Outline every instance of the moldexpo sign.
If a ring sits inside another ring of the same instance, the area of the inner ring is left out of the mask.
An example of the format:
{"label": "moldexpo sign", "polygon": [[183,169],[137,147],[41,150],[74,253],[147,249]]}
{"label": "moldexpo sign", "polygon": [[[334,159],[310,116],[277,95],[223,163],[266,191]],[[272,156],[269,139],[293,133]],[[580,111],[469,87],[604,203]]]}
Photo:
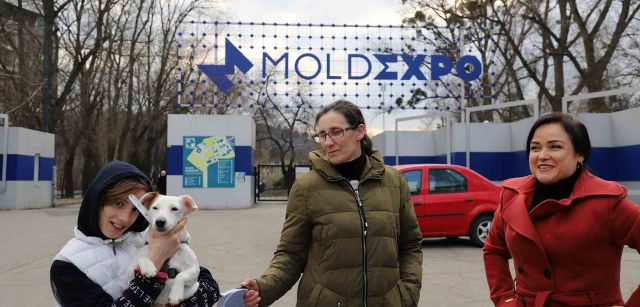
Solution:
{"label": "moldexpo sign", "polygon": [[[373,80],[409,80],[413,78],[423,81],[427,79],[421,68],[429,55],[430,80],[437,80],[452,73],[454,64],[447,56],[440,54],[427,55],[423,54],[412,55],[404,53],[400,54],[376,54],[368,55],[350,52],[347,56],[347,70],[346,79],[353,80],[365,79],[374,74]],[[302,53],[294,59],[289,57],[289,52],[281,53],[277,57],[263,51],[261,64],[262,72],[262,78],[265,78],[268,65],[277,67],[284,66],[284,77],[288,79],[291,68],[299,78],[307,80],[315,79],[321,75],[326,79],[341,80],[343,76],[332,74],[331,63],[332,54],[327,53],[320,56],[326,58],[326,67],[322,67],[320,57],[312,53]],[[202,64],[198,65],[199,69],[221,90],[226,93],[233,87],[233,82],[227,77],[234,74],[236,66],[245,75],[254,65],[230,40],[225,39],[225,54],[226,62],[222,65],[212,65]],[[455,65],[455,71],[458,77],[465,81],[472,81],[479,78],[482,72],[482,64],[475,56],[467,55],[461,57]],[[314,64],[312,70],[302,71],[300,62],[308,58]],[[393,70],[388,64],[400,62],[406,64],[407,69],[402,72]],[[358,61],[367,67],[364,71],[360,70],[356,72],[353,68]],[[382,65],[382,70],[372,72],[373,63],[378,63]],[[289,66],[292,60],[294,65]]]}

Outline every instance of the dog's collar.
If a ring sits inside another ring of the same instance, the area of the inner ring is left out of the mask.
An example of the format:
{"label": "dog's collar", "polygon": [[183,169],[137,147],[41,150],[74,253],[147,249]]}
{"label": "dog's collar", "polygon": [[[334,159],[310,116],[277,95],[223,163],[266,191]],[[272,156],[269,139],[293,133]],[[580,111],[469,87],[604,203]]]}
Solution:
{"label": "dog's collar", "polygon": [[[187,240],[183,241],[180,241],[181,244],[185,244],[189,245],[189,241],[185,241]],[[148,245],[148,241],[145,241],[145,245]]]}
{"label": "dog's collar", "polygon": [[[163,265],[160,269],[159,271],[161,272],[165,272],[167,275],[169,279],[173,279],[180,273],[177,269],[169,267],[169,262],[171,258],[170,258],[166,260]],[[182,241],[179,243],[184,244],[190,244],[186,241]],[[145,242],[145,245],[148,245],[148,242]]]}
{"label": "dog's collar", "polygon": [[167,274],[169,279],[173,279],[177,276],[179,272],[174,268],[170,268],[169,266],[169,262],[170,258],[166,260],[160,270],[160,272],[164,272]]}

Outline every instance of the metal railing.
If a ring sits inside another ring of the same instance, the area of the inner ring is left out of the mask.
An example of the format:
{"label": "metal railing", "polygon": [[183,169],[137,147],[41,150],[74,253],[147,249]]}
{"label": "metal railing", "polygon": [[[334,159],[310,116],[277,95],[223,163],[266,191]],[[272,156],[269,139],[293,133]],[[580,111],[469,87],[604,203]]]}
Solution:
{"label": "metal railing", "polygon": [[6,192],[7,188],[7,174],[8,142],[9,117],[8,114],[0,114],[0,117],[3,121],[3,131],[2,154],[2,174],[0,190],[2,192]]}

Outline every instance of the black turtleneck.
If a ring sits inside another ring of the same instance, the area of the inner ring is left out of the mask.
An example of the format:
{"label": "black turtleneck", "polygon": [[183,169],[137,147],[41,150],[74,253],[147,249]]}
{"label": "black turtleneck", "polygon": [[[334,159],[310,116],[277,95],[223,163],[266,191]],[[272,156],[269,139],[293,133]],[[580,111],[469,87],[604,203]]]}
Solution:
{"label": "black turtleneck", "polygon": [[542,202],[548,199],[559,200],[566,198],[570,196],[576,182],[581,173],[581,168],[579,168],[569,177],[552,184],[547,185],[537,181],[536,182],[533,200],[530,207],[530,211]]}
{"label": "black turtleneck", "polygon": [[351,161],[336,165],[335,167],[341,175],[349,180],[360,180],[366,161],[364,152],[359,157]]}

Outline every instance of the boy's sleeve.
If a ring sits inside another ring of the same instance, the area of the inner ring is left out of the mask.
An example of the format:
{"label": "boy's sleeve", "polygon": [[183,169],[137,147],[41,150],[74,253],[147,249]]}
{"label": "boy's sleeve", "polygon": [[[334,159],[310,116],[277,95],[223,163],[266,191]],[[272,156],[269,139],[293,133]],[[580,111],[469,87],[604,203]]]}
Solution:
{"label": "boy's sleeve", "polygon": [[95,283],[84,273],[71,263],[59,260],[55,260],[52,264],[50,271],[50,281],[54,297],[59,304],[64,307],[69,306],[95,306],[100,307],[117,306],[127,306],[131,307],[138,306],[151,306],[153,301],[160,293],[164,287],[167,277],[166,273],[160,273],[152,278],[146,278],[136,270],[135,276],[131,281],[128,288],[124,291],[122,296],[115,301],[101,286]]}

